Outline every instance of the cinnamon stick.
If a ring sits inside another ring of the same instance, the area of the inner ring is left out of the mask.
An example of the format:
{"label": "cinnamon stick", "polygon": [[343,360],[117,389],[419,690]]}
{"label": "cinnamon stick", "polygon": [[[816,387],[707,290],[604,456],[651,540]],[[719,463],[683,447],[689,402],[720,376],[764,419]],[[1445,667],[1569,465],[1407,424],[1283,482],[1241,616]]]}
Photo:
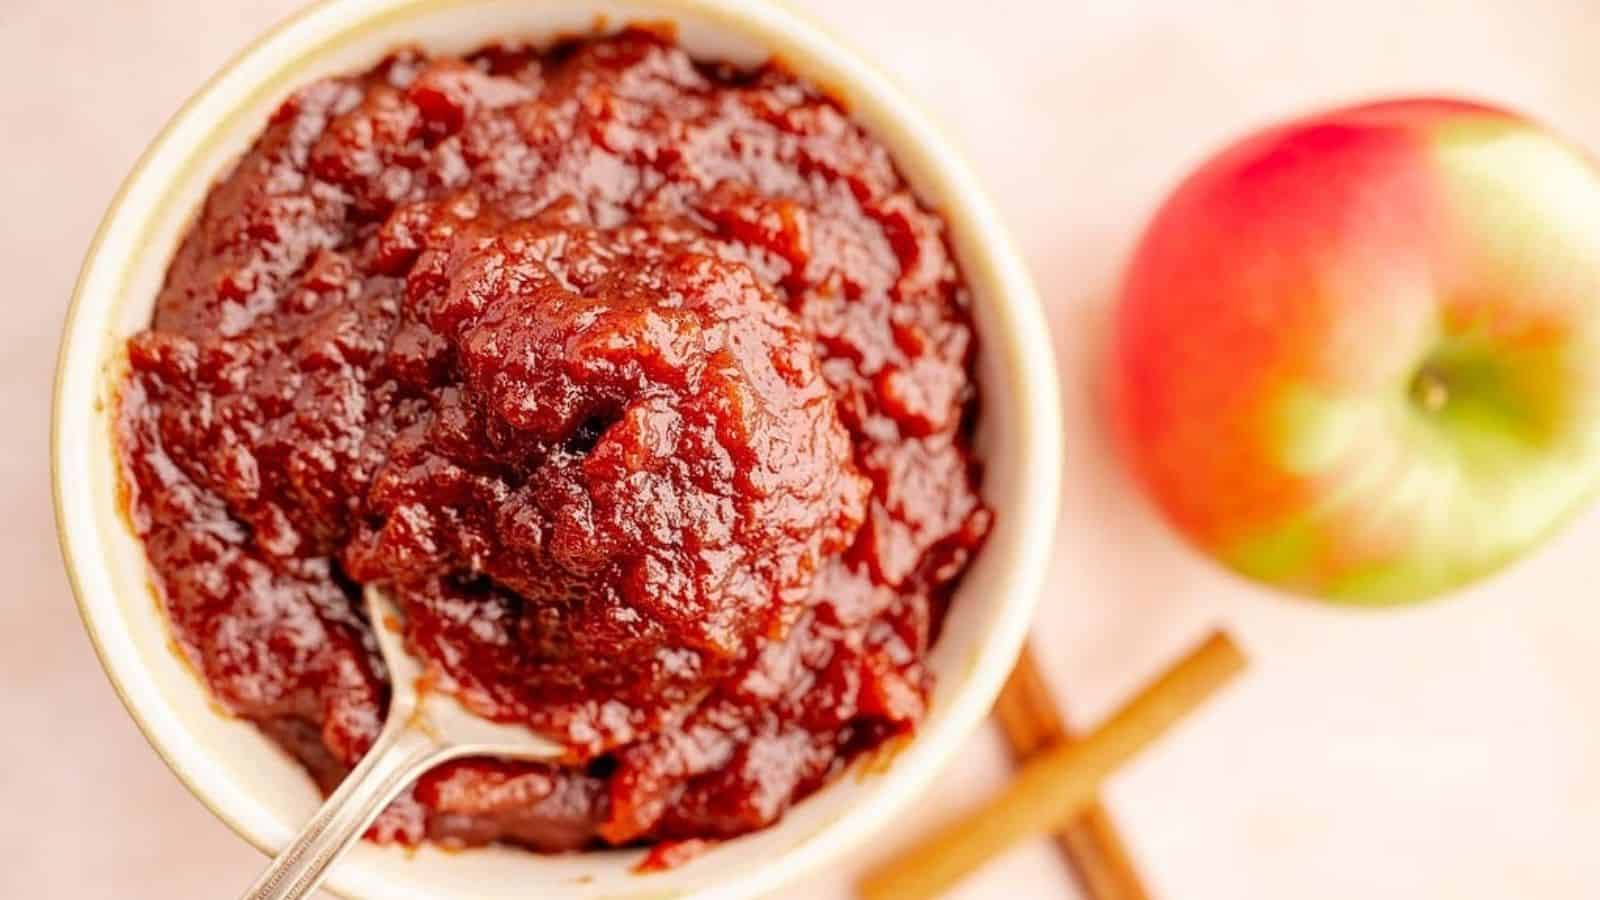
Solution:
{"label": "cinnamon stick", "polygon": [[[1107,810],[1095,798],[1081,814],[1056,833],[1056,843],[1089,900],[1148,900],[1149,896]],[[1039,670],[1030,647],[1025,645],[1016,665],[997,702],[995,712],[1018,764],[1025,763],[1032,755],[1044,749],[1072,741],[1059,712],[1059,708]]]}
{"label": "cinnamon stick", "polygon": [[1219,633],[1212,636],[1081,741],[1061,744],[1037,754],[1019,769],[1009,786],[972,812],[948,824],[870,874],[859,884],[863,900],[930,900],[1003,851],[1028,838],[1060,828],[1082,813],[1093,801],[1102,781],[1207,699],[1245,667],[1246,659],[1228,637]]}

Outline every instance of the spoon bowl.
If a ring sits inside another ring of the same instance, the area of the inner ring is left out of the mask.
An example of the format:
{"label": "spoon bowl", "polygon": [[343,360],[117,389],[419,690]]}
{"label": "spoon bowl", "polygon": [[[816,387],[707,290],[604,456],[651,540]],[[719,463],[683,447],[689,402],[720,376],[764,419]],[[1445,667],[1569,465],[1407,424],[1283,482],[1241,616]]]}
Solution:
{"label": "spoon bowl", "polygon": [[321,884],[332,864],[364,834],[384,808],[422,773],[447,761],[475,755],[517,760],[556,762],[570,755],[565,747],[522,727],[489,721],[473,714],[447,693],[423,687],[423,667],[404,643],[401,615],[385,587],[370,584],[364,588],[364,601],[391,684],[390,701],[383,726],[369,751],[243,896],[243,900],[293,900],[309,895]]}

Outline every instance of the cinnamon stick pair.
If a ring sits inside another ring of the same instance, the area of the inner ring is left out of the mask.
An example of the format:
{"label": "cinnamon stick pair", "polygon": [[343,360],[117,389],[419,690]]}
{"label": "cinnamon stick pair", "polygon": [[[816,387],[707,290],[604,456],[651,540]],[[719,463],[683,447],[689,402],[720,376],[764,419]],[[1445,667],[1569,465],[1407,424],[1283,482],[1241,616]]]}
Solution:
{"label": "cinnamon stick pair", "polygon": [[1081,740],[1059,743],[1030,757],[1007,787],[977,809],[942,828],[869,875],[860,883],[863,900],[925,900],[939,896],[963,877],[1022,840],[1067,827],[1094,804],[1098,789],[1104,779],[1216,692],[1246,666],[1244,655],[1223,633],[1212,636],[1110,718],[1103,726]]}

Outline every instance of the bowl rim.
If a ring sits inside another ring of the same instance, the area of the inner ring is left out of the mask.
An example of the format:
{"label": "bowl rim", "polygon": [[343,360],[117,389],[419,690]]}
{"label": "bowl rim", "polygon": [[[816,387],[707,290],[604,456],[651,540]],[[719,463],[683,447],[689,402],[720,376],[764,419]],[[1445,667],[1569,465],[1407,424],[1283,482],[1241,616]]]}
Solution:
{"label": "bowl rim", "polygon": [[[902,136],[880,136],[898,162],[908,141],[919,142],[925,167],[938,173],[946,194],[939,211],[984,262],[997,289],[986,299],[1003,322],[1001,346],[984,341],[984,353],[1006,352],[1019,362],[1018,428],[1030,477],[1027,506],[1006,512],[1021,521],[1005,594],[990,632],[975,641],[978,651],[937,735],[941,745],[921,754],[918,769],[900,763],[910,753],[897,753],[872,804],[859,804],[768,864],[769,877],[748,873],[743,883],[705,893],[722,897],[747,896],[773,889],[823,865],[863,839],[922,791],[984,719],[1020,650],[1042,587],[1058,515],[1062,448],[1059,387],[1044,309],[1022,256],[968,162],[929,113],[862,53],[783,0],[752,4],[739,0],[640,0],[667,15],[691,13],[721,19],[749,33],[782,34],[789,47],[822,54],[851,77],[845,82],[825,84],[830,94],[845,88],[872,97]],[[79,614],[103,671],[144,738],[191,795],[246,842],[270,855],[270,841],[207,793],[195,768],[209,758],[204,751],[183,745],[181,728],[155,722],[149,713],[166,703],[158,693],[137,694],[129,679],[140,660],[115,654],[101,628],[112,610],[85,583],[108,566],[97,541],[83,535],[97,527],[87,479],[71,478],[70,408],[96,401],[104,322],[85,320],[86,295],[105,278],[115,294],[123,293],[124,263],[105,260],[105,247],[120,224],[164,203],[170,183],[152,181],[151,166],[166,153],[194,154],[215,138],[220,124],[273,82],[268,75],[291,64],[325,52],[337,37],[348,37],[386,16],[473,0],[317,0],[276,23],[236,52],[183,103],[145,147],[117,189],[88,246],[65,314],[52,387],[50,436],[51,492],[59,548]],[[226,92],[229,104],[208,121],[200,119],[206,105]],[[343,896],[355,896],[334,871],[324,889]],[[927,745],[925,728],[910,743]],[[104,309],[115,312],[115,298]]]}

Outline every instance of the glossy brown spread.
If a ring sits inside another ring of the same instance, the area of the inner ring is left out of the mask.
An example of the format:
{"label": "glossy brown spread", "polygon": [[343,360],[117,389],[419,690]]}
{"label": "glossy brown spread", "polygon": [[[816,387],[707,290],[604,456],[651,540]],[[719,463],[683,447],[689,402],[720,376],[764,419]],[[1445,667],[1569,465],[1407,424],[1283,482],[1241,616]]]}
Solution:
{"label": "glossy brown spread", "polygon": [[400,52],[369,73],[320,81],[294,94],[208,199],[172,262],[149,329],[131,339],[119,426],[130,511],[180,643],[219,701],[278,740],[329,788],[373,741],[386,704],[386,678],[358,597],[361,583],[389,584],[407,615],[406,636],[439,683],[484,717],[528,724],[572,748],[565,766],[466,761],[432,772],[373,831],[381,841],[516,842],[543,850],[733,836],[769,824],[858,753],[916,725],[930,684],[923,662],[950,591],[989,528],[969,440],[975,405],[966,289],[946,247],[943,223],[914,200],[883,149],[828,99],[774,65],[748,72],[696,63],[663,36],[632,31],[542,51],[494,47],[461,59]]}

